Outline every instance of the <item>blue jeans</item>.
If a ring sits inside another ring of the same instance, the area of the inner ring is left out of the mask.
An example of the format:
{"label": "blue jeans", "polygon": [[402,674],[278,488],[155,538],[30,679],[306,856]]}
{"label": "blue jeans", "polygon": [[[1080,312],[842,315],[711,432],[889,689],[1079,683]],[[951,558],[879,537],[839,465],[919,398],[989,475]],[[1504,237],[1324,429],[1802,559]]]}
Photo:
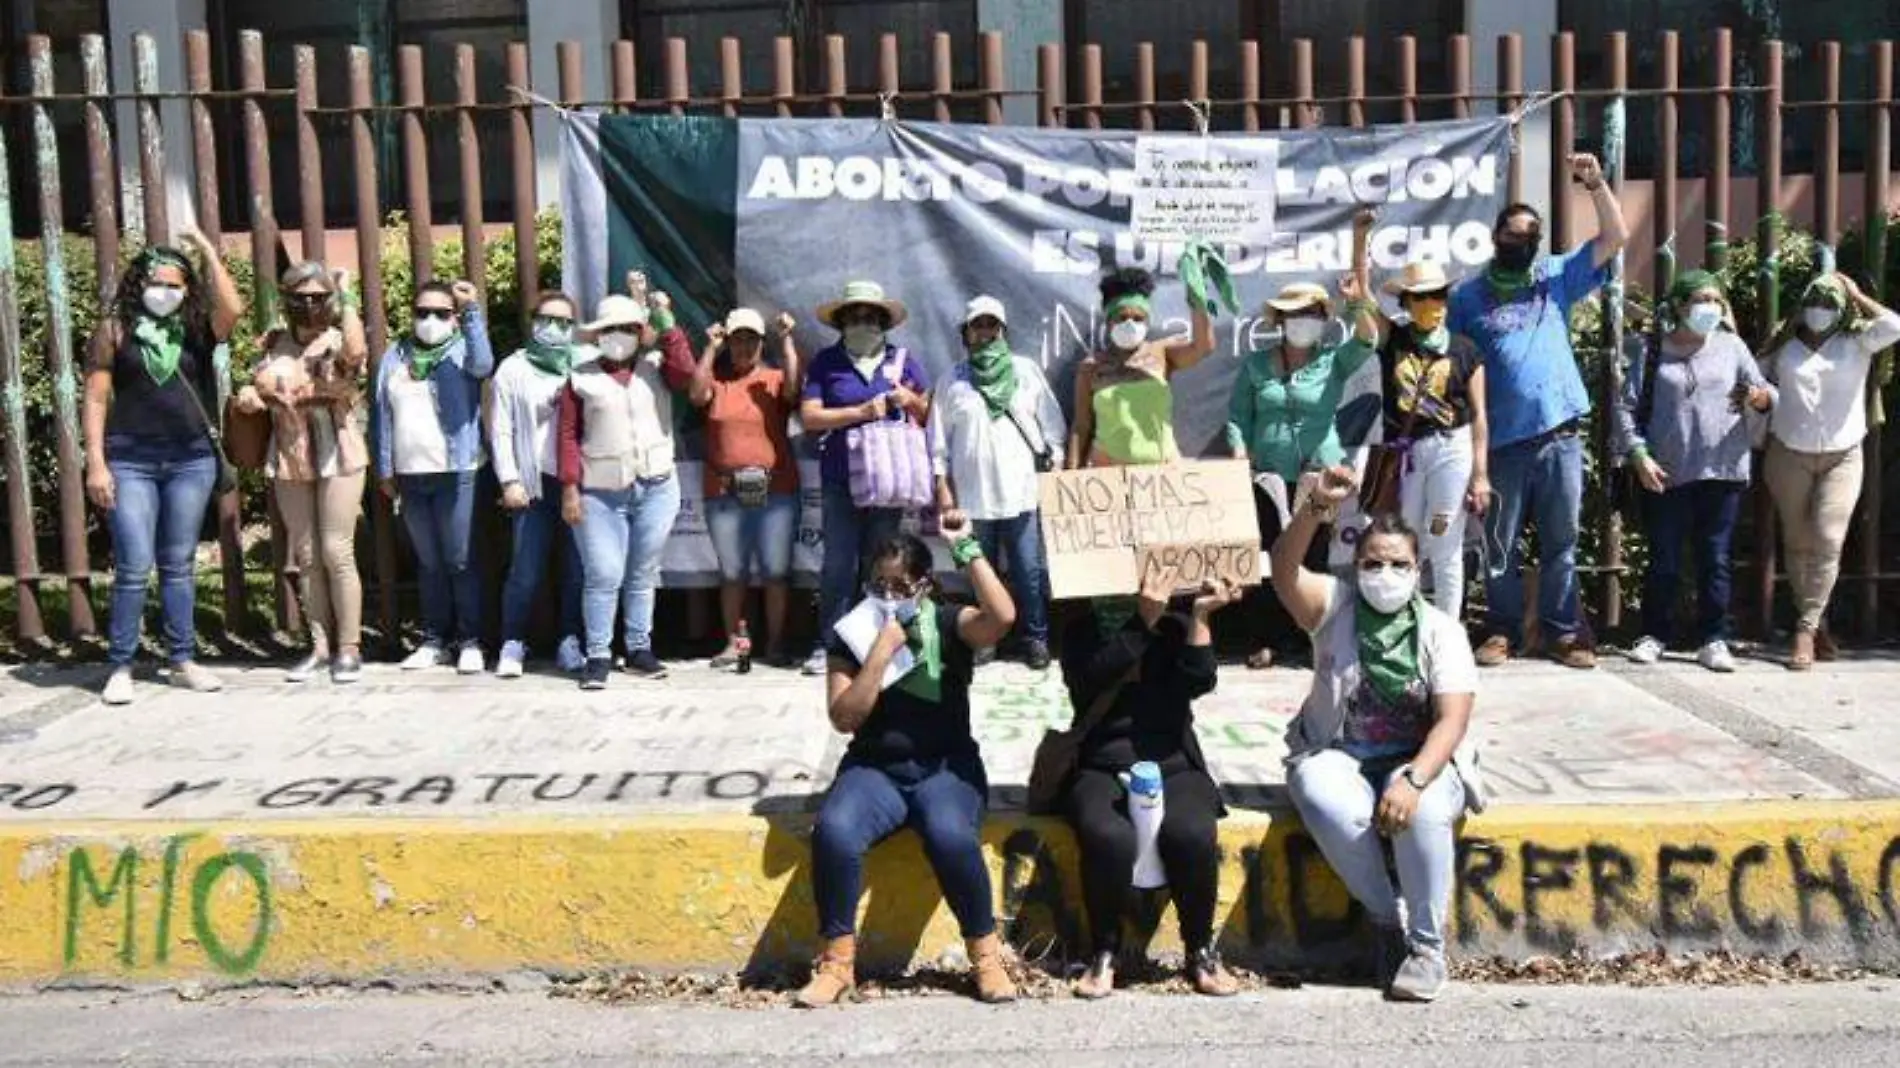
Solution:
{"label": "blue jeans", "polygon": [[772,494],[762,507],[746,508],[730,494],[706,498],[704,507],[708,530],[716,552],[722,579],[729,583],[738,583],[750,577],[752,582],[784,582],[789,575],[799,513],[799,502],[795,495]]}
{"label": "blue jeans", "polygon": [[987,789],[980,760],[973,757],[925,766],[909,763],[886,767],[846,762],[829,790],[816,819],[812,837],[813,891],[819,914],[821,936],[829,940],[854,933],[862,885],[862,859],[871,847],[907,825],[919,833],[927,857],[966,940],[984,937],[996,930],[989,872],[983,856],[980,835]]}
{"label": "blue jeans", "polygon": [[583,603],[587,656],[591,659],[610,658],[616,606],[621,609],[625,628],[625,648],[629,653],[652,648],[652,627],[662,552],[681,505],[679,478],[671,474],[660,481],[638,482],[623,491],[583,490],[580,536],[584,575]]}
{"label": "blue jeans", "polygon": [[1017,634],[1022,640],[1047,643],[1049,637],[1048,620],[1049,587],[1039,523],[1039,512],[1033,510],[1023,515],[1003,520],[974,521],[973,528],[986,556],[993,561],[1006,560],[1009,579],[1008,584],[1017,608]]}
{"label": "blue jeans", "polygon": [[502,596],[502,640],[526,642],[533,603],[547,569],[550,552],[557,548],[562,558],[562,583],[558,592],[560,638],[578,637],[583,633],[582,598],[583,571],[578,534],[561,517],[562,485],[553,477],[543,476],[541,495],[513,518],[513,543],[511,561]]}
{"label": "blue jeans", "polygon": [[168,659],[173,665],[188,662],[195,656],[195,553],[217,477],[217,462],[207,438],[177,443],[114,435],[105,441],[106,462],[115,482],[115,506],[107,515],[115,559],[108,638],[108,660],[115,668],[131,664],[137,650],[150,575],[156,565]]}
{"label": "blue jeans", "polygon": [[1489,475],[1498,499],[1484,519],[1487,555],[1487,622],[1490,633],[1505,635],[1515,647],[1521,645],[1525,603],[1518,541],[1527,519],[1536,523],[1541,571],[1538,607],[1547,642],[1576,633],[1580,626],[1575,557],[1581,515],[1584,443],[1574,434],[1540,442],[1528,442],[1491,450]]}
{"label": "blue jeans", "polygon": [[1646,634],[1669,645],[1673,637],[1674,608],[1683,568],[1683,543],[1689,541],[1695,554],[1698,573],[1698,644],[1728,639],[1732,568],[1729,547],[1739,516],[1747,483],[1708,480],[1684,484],[1661,494],[1643,493],[1647,532],[1650,544],[1650,564],[1644,587],[1642,616]]}
{"label": "blue jeans", "polygon": [[822,490],[823,548],[820,579],[821,645],[830,634],[833,626],[858,603],[866,556],[882,543],[900,533],[902,511],[894,509],[859,508],[854,504],[848,487],[825,485]]}
{"label": "blue jeans", "polygon": [[470,547],[475,497],[476,471],[397,476],[402,516],[419,564],[424,643],[441,647],[470,645],[478,640],[480,621],[480,579],[472,568]]}

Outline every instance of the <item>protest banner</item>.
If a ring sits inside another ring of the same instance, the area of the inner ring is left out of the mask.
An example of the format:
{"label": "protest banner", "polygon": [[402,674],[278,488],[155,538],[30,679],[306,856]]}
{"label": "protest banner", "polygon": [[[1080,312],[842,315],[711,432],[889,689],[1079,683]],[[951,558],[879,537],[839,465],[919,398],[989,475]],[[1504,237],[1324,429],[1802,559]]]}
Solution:
{"label": "protest banner", "polygon": [[[1375,278],[1389,276],[1414,258],[1443,263],[1455,278],[1489,261],[1491,220],[1504,203],[1511,126],[1500,118],[1355,129],[1280,130],[1269,134],[1190,136],[840,119],[591,114],[563,112],[562,209],[566,256],[562,286],[589,310],[634,267],[671,295],[697,349],[702,329],[738,306],[797,315],[796,343],[806,359],[839,339],[811,313],[850,280],[870,277],[910,307],[909,321],[894,334],[935,381],[962,359],[959,315],[968,298],[986,292],[1006,301],[1015,351],[1037,358],[1066,406],[1075,363],[1101,344],[1098,281],[1105,272],[1132,265],[1156,274],[1155,336],[1185,334],[1189,313],[1176,267],[1186,237],[1213,237],[1229,264],[1245,312],[1217,319],[1214,355],[1171,379],[1174,434],[1183,457],[1219,451],[1232,383],[1242,357],[1268,343],[1274,332],[1254,308],[1287,281],[1334,283],[1348,268],[1352,214],[1363,204],[1381,212],[1369,246]],[[717,583],[691,478],[681,524],[668,548],[667,585]],[[1173,210],[1135,221],[1140,147],[1148,150],[1150,173],[1170,159],[1197,161],[1168,179]],[[1372,390],[1349,389],[1341,400],[1342,441],[1360,448],[1377,440],[1379,422],[1348,436],[1348,410],[1376,406],[1376,368]],[[796,571],[807,580],[824,534],[810,508],[800,531]],[[680,457],[691,462],[704,456],[696,412],[681,415]],[[793,439],[807,470],[816,436]]]}
{"label": "protest banner", "polygon": [[1254,586],[1260,582],[1259,543],[1248,464],[1235,459],[1052,472],[1041,476],[1041,523],[1052,594],[1056,600],[1135,593],[1155,575],[1171,578],[1176,589],[1196,588],[1209,579]]}

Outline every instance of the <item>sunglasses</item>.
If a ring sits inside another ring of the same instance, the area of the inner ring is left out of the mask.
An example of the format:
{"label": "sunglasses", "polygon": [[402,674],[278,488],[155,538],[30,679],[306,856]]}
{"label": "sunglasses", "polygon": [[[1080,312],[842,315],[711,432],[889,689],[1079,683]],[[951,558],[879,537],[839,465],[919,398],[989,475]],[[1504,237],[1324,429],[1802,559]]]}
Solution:
{"label": "sunglasses", "polygon": [[872,580],[866,584],[866,591],[871,596],[890,599],[906,599],[916,594],[921,588],[921,583],[892,580]]}
{"label": "sunglasses", "polygon": [[425,319],[451,320],[454,315],[453,309],[432,307],[415,309],[415,315],[418,320]]}
{"label": "sunglasses", "polygon": [[535,322],[539,325],[546,325],[567,328],[573,327],[575,321],[570,317],[566,317],[547,315],[536,315]]}
{"label": "sunglasses", "polygon": [[1400,574],[1409,574],[1416,569],[1415,563],[1407,561],[1362,560],[1358,562],[1357,567],[1358,571],[1363,574],[1373,574],[1383,572],[1389,569]]}
{"label": "sunglasses", "polygon": [[1448,289],[1441,289],[1424,292],[1417,292],[1409,294],[1407,299],[1412,302],[1434,302],[1443,303],[1448,301]]}
{"label": "sunglasses", "polygon": [[306,308],[319,307],[326,305],[330,298],[328,294],[320,293],[294,293],[289,295],[287,299],[288,303],[294,306]]}

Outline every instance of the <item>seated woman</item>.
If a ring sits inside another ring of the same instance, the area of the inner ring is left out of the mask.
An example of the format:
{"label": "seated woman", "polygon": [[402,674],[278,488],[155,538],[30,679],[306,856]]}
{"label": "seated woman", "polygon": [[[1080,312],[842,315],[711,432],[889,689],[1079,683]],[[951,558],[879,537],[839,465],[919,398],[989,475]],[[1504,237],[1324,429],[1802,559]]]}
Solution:
{"label": "seated woman", "polygon": [[1211,996],[1232,996],[1238,987],[1222,966],[1213,941],[1219,866],[1216,822],[1226,813],[1194,732],[1192,702],[1215,689],[1216,669],[1209,618],[1239,597],[1237,589],[1223,584],[1203,590],[1186,616],[1167,612],[1172,579],[1161,574],[1135,598],[1096,598],[1092,614],[1077,616],[1064,634],[1062,668],[1077,716],[1096,720],[1081,740],[1076,771],[1065,788],[1065,808],[1080,845],[1093,951],[1091,968],[1073,989],[1077,997],[1096,1000],[1112,994],[1123,918],[1138,853],[1137,835],[1120,775],[1142,760],[1157,764],[1162,776],[1163,815],[1155,844],[1177,909],[1189,976],[1198,991]]}
{"label": "seated woman", "polygon": [[[1016,607],[966,524],[946,525],[944,533],[975,591],[977,608],[940,604],[931,597],[932,553],[919,538],[900,534],[876,546],[871,556],[870,595],[882,620],[879,633],[861,661],[835,633],[829,634],[828,709],[832,727],[853,737],[818,815],[812,838],[813,888],[825,947],[795,1004],[808,1008],[835,1004],[855,989],[855,933],[864,854],[876,843],[907,826],[915,829],[965,938],[979,999],[993,1004],[1016,997],[996,928],[991,882],[979,839],[987,793],[987,775],[972,731],[970,693],[975,649],[994,647],[1014,623]],[[916,664],[892,686],[883,686],[888,667],[906,650]]]}
{"label": "seated woman", "polygon": [[[1476,689],[1476,666],[1461,625],[1418,595],[1418,537],[1403,521],[1389,515],[1376,518],[1356,547],[1356,590],[1299,566],[1314,533],[1356,489],[1350,469],[1335,467],[1318,473],[1310,494],[1272,551],[1274,589],[1295,621],[1312,636],[1316,666],[1312,690],[1287,733],[1290,792],[1310,835],[1377,928],[1378,978],[1393,1000],[1431,1001],[1447,982],[1443,932],[1454,883],[1455,823],[1466,806],[1466,787],[1453,758],[1466,733]],[[1397,889],[1388,873],[1382,837],[1390,840],[1397,867]]]}

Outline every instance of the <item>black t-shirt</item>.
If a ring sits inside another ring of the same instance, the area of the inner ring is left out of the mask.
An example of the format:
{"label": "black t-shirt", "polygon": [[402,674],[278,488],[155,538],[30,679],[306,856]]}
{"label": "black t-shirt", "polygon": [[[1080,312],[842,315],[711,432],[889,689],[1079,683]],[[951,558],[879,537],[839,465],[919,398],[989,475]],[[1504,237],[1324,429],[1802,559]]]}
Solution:
{"label": "black t-shirt", "polygon": [[1452,335],[1445,354],[1434,354],[1421,349],[1410,324],[1395,325],[1378,353],[1381,362],[1387,441],[1401,435],[1415,407],[1419,410],[1413,425],[1413,436],[1462,427],[1470,423],[1469,379],[1482,362],[1474,343],[1462,335]]}
{"label": "black t-shirt", "polygon": [[[194,338],[188,331],[176,374],[162,385],[155,382],[146,368],[139,347],[130,330],[121,330],[120,345],[102,356],[95,347],[87,363],[88,372],[105,370],[112,374],[113,399],[107,414],[106,435],[185,444],[205,439],[206,434],[205,416],[215,403],[216,391],[213,387],[215,341],[208,337]],[[197,390],[197,402],[188,391]]]}
{"label": "black t-shirt", "polygon": [[[861,763],[884,764],[911,761],[926,763],[974,754],[979,750],[973,735],[969,692],[974,668],[972,651],[962,640],[956,626],[961,607],[947,604],[935,604],[943,663],[940,702],[930,702],[895,684],[881,693],[872,712],[852,738],[845,759]],[[828,637],[828,652],[858,668],[858,659],[834,632]]]}
{"label": "black t-shirt", "polygon": [[[1100,695],[1110,686],[1121,686],[1108,712],[1081,742],[1082,766],[1118,772],[1143,759],[1157,762],[1165,773],[1203,764],[1192,738],[1192,702],[1214,690],[1218,666],[1211,647],[1187,645],[1187,620],[1177,615],[1164,615],[1152,632],[1134,618],[1114,633],[1102,634],[1095,619],[1085,614],[1075,618],[1064,632],[1062,667],[1077,719],[1085,717]],[[1131,668],[1140,663],[1139,677],[1129,678]]]}

